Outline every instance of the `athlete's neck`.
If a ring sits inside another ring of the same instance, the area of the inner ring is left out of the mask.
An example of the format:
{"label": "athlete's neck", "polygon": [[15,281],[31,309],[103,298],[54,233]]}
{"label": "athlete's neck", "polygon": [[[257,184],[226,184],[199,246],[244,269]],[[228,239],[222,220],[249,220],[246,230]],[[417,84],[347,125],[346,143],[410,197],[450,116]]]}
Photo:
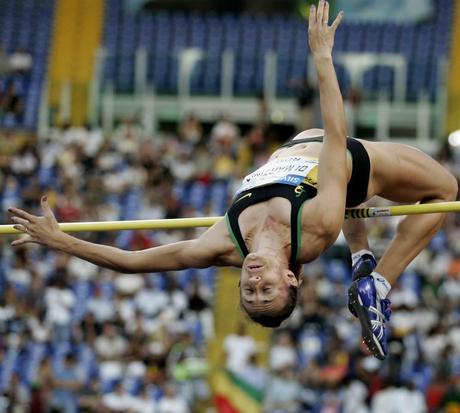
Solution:
{"label": "athlete's neck", "polygon": [[255,231],[253,236],[249,238],[249,243],[248,247],[251,252],[257,252],[266,256],[273,256],[278,261],[280,261],[288,267],[289,263],[290,250],[291,246],[290,240],[288,241],[281,236],[280,236],[284,231],[277,230],[276,225],[263,225],[260,229]]}

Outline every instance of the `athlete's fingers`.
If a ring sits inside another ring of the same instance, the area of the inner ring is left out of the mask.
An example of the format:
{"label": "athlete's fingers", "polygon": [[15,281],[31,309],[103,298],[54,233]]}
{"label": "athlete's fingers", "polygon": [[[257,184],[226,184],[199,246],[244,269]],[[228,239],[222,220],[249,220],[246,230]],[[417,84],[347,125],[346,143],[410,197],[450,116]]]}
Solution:
{"label": "athlete's fingers", "polygon": [[309,21],[309,28],[310,28],[315,24],[316,20],[316,8],[314,4],[311,4],[310,8]]}
{"label": "athlete's fingers", "polygon": [[37,219],[37,217],[21,209],[12,207],[7,210],[12,214],[19,217],[23,218],[29,221],[30,222],[35,222]]}
{"label": "athlete's fingers", "polygon": [[42,210],[45,216],[46,216],[53,219],[54,221],[54,215],[47,201],[47,196],[43,196],[41,199],[41,204]]}
{"label": "athlete's fingers", "polygon": [[31,242],[32,239],[31,238],[29,235],[26,235],[16,240],[11,243],[12,246],[18,246]]}
{"label": "athlete's fingers", "polygon": [[326,1],[324,7],[324,13],[323,17],[322,22],[324,25],[327,25],[329,20],[329,3],[330,2]]}
{"label": "athlete's fingers", "polygon": [[321,24],[323,20],[324,8],[325,1],[324,0],[320,0],[318,4],[317,13],[317,20],[316,18],[317,23]]}
{"label": "athlete's fingers", "polygon": [[14,216],[10,219],[16,224],[19,224],[25,227],[26,227],[26,225],[30,223],[29,221],[18,217]]}
{"label": "athlete's fingers", "polygon": [[331,27],[334,31],[335,31],[340,24],[343,18],[344,14],[343,10],[342,12],[341,10],[332,24]]}
{"label": "athlete's fingers", "polygon": [[17,230],[22,232],[27,233],[27,229],[25,225],[21,224],[16,224],[12,226],[14,227],[13,228]]}

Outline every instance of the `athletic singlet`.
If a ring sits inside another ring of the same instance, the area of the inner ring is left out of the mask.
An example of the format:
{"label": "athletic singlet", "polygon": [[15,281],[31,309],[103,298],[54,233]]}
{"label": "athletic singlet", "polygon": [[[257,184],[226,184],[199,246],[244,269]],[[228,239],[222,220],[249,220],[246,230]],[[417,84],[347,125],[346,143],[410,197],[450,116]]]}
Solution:
{"label": "athletic singlet", "polygon": [[264,165],[244,178],[240,187],[237,191],[235,197],[241,193],[259,187],[274,184],[283,184],[296,187],[306,180],[315,187],[317,180],[318,158],[302,156],[290,156],[286,157],[276,158],[268,162]]}
{"label": "athletic singlet", "polygon": [[[290,217],[291,229],[291,247],[290,268],[294,271],[301,252],[301,230],[302,208],[306,201],[316,196],[318,160],[312,157],[295,155],[288,157],[274,159],[244,178],[241,186],[237,191],[233,202],[225,216],[226,223],[234,244],[243,259],[250,253],[247,248],[238,223],[239,215],[248,207],[275,197],[281,197],[287,199],[291,204],[291,213]],[[359,205],[366,199],[370,172],[370,161],[366,150],[360,142],[352,138],[347,138],[347,148],[352,157],[352,174],[347,187],[346,207],[352,207]],[[300,143],[322,142],[323,138],[307,138],[286,143],[282,147],[290,147]]]}

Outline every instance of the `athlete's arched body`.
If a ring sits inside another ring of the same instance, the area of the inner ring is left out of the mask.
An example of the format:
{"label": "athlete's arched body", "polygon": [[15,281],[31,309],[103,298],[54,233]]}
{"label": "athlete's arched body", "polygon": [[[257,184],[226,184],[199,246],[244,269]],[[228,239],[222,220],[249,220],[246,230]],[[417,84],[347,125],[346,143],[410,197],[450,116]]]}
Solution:
{"label": "athlete's arched body", "polygon": [[335,31],[340,22],[342,14],[328,27],[328,2],[320,1],[317,10],[313,5],[309,23],[309,42],[317,73],[324,130],[316,129],[305,131],[274,153],[266,165],[245,178],[226,216],[197,239],[133,252],[87,242],[61,232],[46,200],[42,200],[44,217],[37,217],[17,208],[10,208],[16,228],[27,234],[12,245],[35,242],[76,256],[101,266],[128,273],[142,273],[214,266],[234,266],[242,268],[240,284],[242,304],[250,317],[264,325],[277,326],[294,308],[301,265],[315,259],[334,243],[342,227],[354,256],[354,274],[359,276],[350,289],[350,307],[359,316],[365,341],[376,356],[382,359],[386,354],[385,316],[389,287],[410,262],[427,244],[443,222],[443,213],[405,217],[399,225],[396,235],[371,276],[374,265],[373,257],[359,252],[368,249],[363,223],[357,219],[344,222],[345,206],[356,206],[375,195],[394,201],[407,203],[452,201],[457,196],[457,182],[444,168],[431,158],[415,148],[394,143],[347,139],[346,126],[342,100],[331,57]]}

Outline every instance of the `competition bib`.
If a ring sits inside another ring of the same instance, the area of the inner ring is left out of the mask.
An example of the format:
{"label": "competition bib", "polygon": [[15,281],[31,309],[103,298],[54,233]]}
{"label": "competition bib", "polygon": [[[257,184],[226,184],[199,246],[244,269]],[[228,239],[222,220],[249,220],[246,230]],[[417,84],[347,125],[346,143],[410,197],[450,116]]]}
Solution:
{"label": "competition bib", "polygon": [[300,156],[293,156],[289,157],[285,157],[272,160],[244,178],[240,187],[236,194],[258,187],[271,184],[285,184],[293,186],[299,186],[303,181],[314,168],[318,166],[318,160]]}

